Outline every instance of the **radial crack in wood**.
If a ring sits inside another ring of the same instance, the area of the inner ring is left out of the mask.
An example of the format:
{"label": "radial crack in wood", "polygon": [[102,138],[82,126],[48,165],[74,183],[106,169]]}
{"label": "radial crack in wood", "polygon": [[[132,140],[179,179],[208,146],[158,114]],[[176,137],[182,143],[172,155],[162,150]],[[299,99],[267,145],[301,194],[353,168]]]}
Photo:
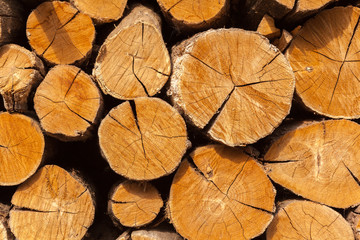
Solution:
{"label": "radial crack in wood", "polygon": [[98,120],[102,107],[102,97],[100,91],[92,80],[87,74],[77,67],[68,65],[57,65],[49,71],[37,90],[34,99],[34,107],[39,118],[42,127],[48,134],[65,141],[74,140],[83,140],[90,136],[90,129]]}
{"label": "radial crack in wood", "polygon": [[75,7],[85,14],[91,17],[97,23],[105,23],[115,21],[121,18],[125,9],[128,0],[104,0],[100,1],[96,0],[71,0]]}
{"label": "radial crack in wood", "polygon": [[168,79],[171,71],[170,57],[168,51],[162,38],[160,18],[151,9],[141,6],[136,6],[127,17],[126,16],[107,38],[101,47],[94,66],[93,73],[100,86],[104,93],[120,99],[132,99],[143,96],[152,96],[159,92]]}
{"label": "radial crack in wood", "polygon": [[10,228],[18,240],[60,239],[82,239],[94,219],[95,208],[91,193],[78,176],[69,173],[60,167],[53,165],[47,165],[42,168],[31,178],[19,187],[13,196],[11,201],[14,206],[10,213]]}
{"label": "radial crack in wood", "polygon": [[221,145],[212,145],[198,148],[190,155],[196,167],[195,168],[186,160],[181,164],[172,182],[168,204],[168,214],[171,221],[177,231],[185,238],[190,240],[199,239],[250,239],[261,234],[272,220],[275,209],[274,202],[275,194],[275,190],[264,171],[256,161],[239,149],[231,148]]}
{"label": "radial crack in wood", "polygon": [[95,28],[90,17],[80,12],[69,3],[58,1],[53,1],[51,2],[45,2],[39,5],[36,9],[32,11],[27,20],[26,31],[30,46],[34,49],[36,53],[52,64],[68,64],[79,63],[87,58],[91,51],[93,46],[93,42],[95,38]]}
{"label": "radial crack in wood", "polygon": [[358,162],[359,157],[358,147],[360,139],[359,136],[360,126],[356,123],[346,120],[330,120],[322,122],[311,124],[306,123],[287,133],[274,142],[264,157],[266,167],[270,178],[279,184],[297,194],[314,201],[338,208],[346,208],[360,204],[360,187],[358,179],[360,178],[360,168]]}
{"label": "radial crack in wood", "polygon": [[348,6],[350,7],[338,7],[324,11],[306,23],[292,42],[287,52],[288,57],[291,65],[294,70],[296,78],[296,91],[305,105],[309,108],[317,113],[333,118],[344,118],[351,119],[360,117],[360,108],[358,101],[360,94],[359,76],[360,74],[360,63],[359,52],[360,44],[359,40],[360,34],[358,30],[359,26],[360,12],[359,8]]}
{"label": "radial crack in wood", "polygon": [[196,35],[172,49],[173,71],[171,78],[171,87],[169,93],[172,97],[175,106],[187,116],[195,126],[205,129],[212,138],[231,146],[243,145],[253,143],[271,133],[281,122],[289,112],[295,85],[293,72],[285,57],[260,34],[238,29],[222,29],[220,30],[211,30]]}
{"label": "radial crack in wood", "polygon": [[179,113],[168,104],[162,100],[155,98],[140,97],[134,100],[133,109],[129,102],[125,102],[111,110],[101,123],[98,131],[100,148],[104,157],[109,163],[111,168],[117,173],[134,180],[148,180],[157,178],[172,173],[180,162],[187,148],[187,135],[185,122]]}
{"label": "radial crack in wood", "polygon": [[266,235],[266,240],[299,239],[312,239],[323,240],[327,239],[340,240],[353,240],[354,238],[350,225],[346,221],[340,214],[330,208],[320,204],[307,201],[291,200],[281,203],[281,206],[267,230]]}
{"label": "radial crack in wood", "polygon": [[26,116],[19,114],[11,114],[4,112],[0,114],[0,185],[5,186],[16,185],[21,183],[34,174],[42,161],[44,152],[45,144],[44,137],[37,122]]}
{"label": "radial crack in wood", "polygon": [[145,182],[143,183],[126,181],[116,186],[110,193],[110,198],[108,207],[110,216],[111,216],[117,221],[121,223],[121,225],[129,227],[139,227],[148,224],[154,220],[157,216],[159,214],[160,210],[163,205],[163,201],[158,191],[154,186],[149,183]]}
{"label": "radial crack in wood", "polygon": [[12,111],[24,112],[28,110],[28,99],[31,92],[40,82],[45,74],[43,63],[35,54],[20,46],[13,44],[8,44],[0,47],[0,92],[3,98],[5,107],[7,111],[14,112]]}

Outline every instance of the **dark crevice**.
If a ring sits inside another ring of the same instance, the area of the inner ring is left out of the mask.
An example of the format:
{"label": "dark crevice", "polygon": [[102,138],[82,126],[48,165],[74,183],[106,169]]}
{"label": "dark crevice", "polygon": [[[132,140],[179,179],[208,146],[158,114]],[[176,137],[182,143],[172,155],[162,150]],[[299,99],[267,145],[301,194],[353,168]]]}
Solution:
{"label": "dark crevice", "polygon": [[168,9],[167,8],[167,12],[170,12],[172,8],[173,8],[181,2],[184,0],[180,0],[177,2]]}
{"label": "dark crevice", "polygon": [[9,148],[7,146],[1,145],[0,144],[0,148]]}
{"label": "dark crevice", "polygon": [[115,204],[129,204],[136,203],[136,201],[118,201],[111,199],[110,200],[111,202]]}
{"label": "dark crevice", "polygon": [[44,51],[39,55],[43,56],[53,43],[56,37],[56,32],[55,32],[53,37],[51,41]]}
{"label": "dark crevice", "polygon": [[139,125],[138,120],[137,114],[135,101],[129,101],[131,108],[134,118],[136,126],[140,134],[140,138],[143,150],[143,153],[146,160],[147,158],[146,153],[144,145],[143,136]]}
{"label": "dark crevice", "polygon": [[142,23],[142,31],[141,35],[142,41],[142,45],[145,45],[143,44],[144,42],[144,23]]}
{"label": "dark crevice", "polygon": [[266,67],[270,65],[278,56],[282,55],[280,51],[279,53],[278,53],[268,62],[264,65],[262,67],[260,71],[258,71],[258,73],[264,70],[265,68]]}
{"label": "dark crevice", "polygon": [[272,80],[260,81],[251,83],[239,85],[235,85],[235,87],[243,87],[259,84],[264,83],[275,82],[289,80],[289,78],[285,78],[283,79]]}
{"label": "dark crevice", "polygon": [[188,55],[194,58],[199,61],[199,62],[203,64],[212,70],[216,72],[221,75],[225,75],[224,74],[212,67],[206,63],[202,60],[195,56],[189,53],[188,54]]}
{"label": "dark crevice", "polygon": [[80,12],[78,10],[70,19],[61,26],[58,28],[56,29],[58,30],[62,29],[64,27],[74,19]]}
{"label": "dark crevice", "polygon": [[77,77],[80,73],[81,71],[81,70],[80,68],[74,77],[67,91],[64,96],[64,100],[65,99],[68,93],[72,87]]}
{"label": "dark crevice", "polygon": [[45,211],[29,208],[25,207],[21,207],[15,206],[14,205],[13,210],[18,211],[28,211],[42,213],[50,213],[59,212],[57,211]]}
{"label": "dark crevice", "polygon": [[312,52],[313,52],[322,56],[332,61],[339,62],[343,62],[341,60],[337,60],[329,57],[324,54],[321,53],[317,51],[313,50]]}
{"label": "dark crevice", "polygon": [[269,211],[265,209],[253,206],[242,202],[235,199],[231,199],[245,206],[261,211],[271,215],[274,215],[274,212]]}
{"label": "dark crevice", "polygon": [[68,109],[70,111],[76,115],[80,118],[87,122],[88,124],[92,125],[92,122],[82,116],[76,112],[71,109],[66,103],[65,101],[64,103],[65,105]]}
{"label": "dark crevice", "polygon": [[166,73],[161,72],[158,70],[152,67],[146,67],[150,69],[151,69],[156,72],[164,76],[170,77],[169,76],[171,75],[167,74],[164,74]]}
{"label": "dark crevice", "polygon": [[342,162],[343,164],[350,174],[357,184],[360,186],[360,181],[353,173],[347,166],[342,160]]}
{"label": "dark crevice", "polygon": [[122,127],[124,128],[135,135],[138,135],[131,130],[125,126],[119,121],[112,116],[111,116],[109,112],[108,116]]}
{"label": "dark crevice", "polygon": [[133,55],[129,55],[133,58],[132,65],[132,70],[133,74],[137,80],[141,85],[143,88],[143,89],[147,96],[149,96],[149,94],[147,90],[145,85],[143,83],[138,77],[135,72],[135,60],[136,54],[135,56]]}
{"label": "dark crevice", "polygon": [[222,104],[211,118],[208,122],[203,129],[204,132],[208,132],[215,122],[217,118],[220,114],[223,109],[230,98],[232,93],[234,92],[235,88],[234,86],[233,88],[229,94],[228,94],[226,98]]}
{"label": "dark crevice", "polygon": [[283,163],[289,163],[303,161],[299,159],[295,159],[293,160],[289,160],[273,161],[265,160],[261,160],[262,163],[276,164]]}

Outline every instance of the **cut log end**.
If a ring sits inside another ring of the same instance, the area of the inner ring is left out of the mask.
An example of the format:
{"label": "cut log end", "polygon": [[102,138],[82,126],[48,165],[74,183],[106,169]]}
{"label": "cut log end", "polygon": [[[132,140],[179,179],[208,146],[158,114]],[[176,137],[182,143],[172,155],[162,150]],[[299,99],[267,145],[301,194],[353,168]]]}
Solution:
{"label": "cut log end", "polygon": [[32,175],[33,175],[40,164],[42,162],[45,144],[43,135],[37,122],[30,118],[19,114],[11,114],[4,112],[0,114],[0,185],[4,186],[20,184]]}
{"label": "cut log end", "polygon": [[95,209],[91,194],[88,188],[81,182],[79,177],[73,176],[63,169],[54,165],[47,165],[41,169],[31,178],[19,187],[13,196],[11,201],[14,206],[10,212],[10,219],[9,224],[12,231],[18,240],[52,239],[82,239],[90,225],[92,224],[94,217]]}
{"label": "cut log end", "polygon": [[57,1],[45,2],[41,4],[33,11],[32,11],[27,20],[26,31],[30,46],[34,49],[37,54],[52,64],[68,64],[79,63],[86,59],[92,49],[95,36],[95,29],[90,17],[80,12],[69,3]]}
{"label": "cut log end", "polygon": [[133,99],[137,97],[152,96],[159,92],[168,79],[171,71],[171,66],[169,54],[162,38],[160,23],[160,18],[151,10],[142,6],[136,6],[128,16],[124,18],[114,31],[109,35],[105,42],[101,47],[97,57],[93,73],[103,91],[107,94],[120,99]]}
{"label": "cut log end", "polygon": [[331,239],[354,240],[354,236],[350,226],[340,214],[328,207],[315,203],[307,201],[298,201],[294,200],[283,203],[283,205],[275,216],[274,219],[267,229],[266,236],[266,240],[279,240],[284,239],[285,235],[289,239],[316,239],[320,240]]}
{"label": "cut log end", "polygon": [[178,165],[187,148],[187,135],[185,122],[179,113],[168,104],[160,99],[143,97],[135,99],[133,103],[125,102],[110,111],[101,123],[98,131],[100,147],[103,155],[107,160],[114,171],[130,179],[139,180],[148,180],[157,178],[172,173]]}
{"label": "cut log end", "polygon": [[272,17],[266,14],[265,14],[263,18],[259,24],[257,31],[258,32],[264,36],[271,40],[280,36],[281,32],[280,33],[280,29],[276,28],[274,20]]}
{"label": "cut log end", "polygon": [[294,76],[291,68],[286,59],[279,50],[270,44],[267,39],[256,33],[237,29],[224,29],[220,30],[211,30],[199,34],[175,47],[172,54],[173,64],[173,73],[171,77],[171,87],[170,91],[175,106],[182,110],[195,126],[202,128],[214,139],[230,146],[238,146],[253,143],[271,133],[281,122],[289,112],[294,89]]}
{"label": "cut log end", "polygon": [[163,205],[163,201],[159,193],[156,188],[149,183],[142,183],[126,181],[117,186],[113,191],[110,196],[109,205],[109,213],[116,221],[120,222],[121,225],[129,227],[139,227],[151,223],[155,219]]}
{"label": "cut log end", "polygon": [[20,46],[13,44],[8,44],[0,47],[0,92],[3,97],[5,107],[7,111],[14,112],[12,111],[20,112],[24,112],[28,110],[28,99],[31,92],[40,82],[45,74],[44,66],[40,59],[35,54]]}
{"label": "cut log end", "polygon": [[34,107],[39,118],[42,127],[48,134],[65,141],[74,140],[83,140],[90,136],[90,129],[98,120],[102,107],[102,97],[100,91],[90,77],[80,69],[74,66],[66,65],[58,65],[49,71],[45,78],[38,88],[34,98]]}
{"label": "cut log end", "polygon": [[196,170],[188,161],[184,161],[180,166],[175,176],[171,187],[168,205],[168,214],[170,219],[177,231],[186,239],[250,239],[263,233],[273,217],[275,196],[275,190],[262,168],[250,157],[238,149],[231,148],[220,145],[215,145],[197,148],[190,156],[197,168]]}

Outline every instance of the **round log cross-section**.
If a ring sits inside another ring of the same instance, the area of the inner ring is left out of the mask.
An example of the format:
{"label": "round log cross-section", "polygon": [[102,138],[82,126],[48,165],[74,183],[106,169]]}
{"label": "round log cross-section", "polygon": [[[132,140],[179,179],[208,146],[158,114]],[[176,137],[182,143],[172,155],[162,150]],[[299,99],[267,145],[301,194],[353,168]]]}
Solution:
{"label": "round log cross-section", "polygon": [[263,233],[273,217],[273,213],[275,209],[275,190],[269,179],[262,168],[249,156],[241,150],[220,145],[211,145],[196,149],[191,155],[193,161],[197,168],[196,169],[186,160],[182,163],[177,171],[171,186],[170,194],[168,204],[168,214],[177,232],[185,238],[191,240],[202,240],[235,239],[242,240],[251,239]]}
{"label": "round log cross-section", "polygon": [[338,7],[324,11],[319,14],[314,18],[309,20],[303,27],[292,42],[287,52],[287,55],[296,77],[296,91],[305,105],[309,108],[317,113],[333,118],[344,118],[351,119],[360,117],[360,107],[359,103],[360,95],[360,56],[358,51],[360,44],[360,32],[358,28],[360,13],[360,8],[350,7]]}
{"label": "round log cross-section", "polygon": [[52,64],[72,64],[76,62],[80,62],[88,56],[92,49],[95,36],[95,28],[90,17],[80,12],[69,3],[62,1],[54,1],[50,2],[45,2],[41,4],[34,10],[30,14],[27,21],[26,32],[30,45],[35,51],[39,55]]}
{"label": "round log cross-section", "polygon": [[293,72],[284,55],[264,37],[257,33],[238,29],[223,29],[221,30],[212,30],[196,35],[172,49],[172,56],[174,69],[171,78],[171,87],[169,92],[172,96],[176,107],[181,109],[194,125],[205,130],[214,139],[230,146],[244,145],[253,143],[271,133],[282,121],[289,112],[295,85]]}
{"label": "round log cross-section", "polygon": [[187,148],[187,136],[185,122],[179,113],[162,99],[142,97],[134,99],[134,102],[125,102],[114,108],[109,113],[101,122],[98,133],[99,137],[100,148],[104,157],[109,163],[111,168],[117,173],[134,180],[148,180],[157,178],[172,173],[180,162]]}

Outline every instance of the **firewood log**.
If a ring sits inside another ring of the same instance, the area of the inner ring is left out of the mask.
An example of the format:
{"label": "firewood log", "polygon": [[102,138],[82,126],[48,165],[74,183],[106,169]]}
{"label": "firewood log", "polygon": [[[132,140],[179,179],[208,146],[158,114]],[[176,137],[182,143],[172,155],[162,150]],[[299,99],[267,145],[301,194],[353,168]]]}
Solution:
{"label": "firewood log", "polygon": [[90,76],[77,67],[68,65],[58,65],[51,69],[37,89],[34,99],[34,108],[40,120],[41,126],[46,133],[59,139],[64,141],[79,140],[83,140],[90,136],[90,129],[98,121],[102,106],[102,97],[100,91],[92,80]]}
{"label": "firewood log", "polygon": [[6,112],[1,112],[0,117],[0,186],[7,186],[20,184],[34,174],[43,159],[45,143],[43,134],[37,122],[31,118],[20,114],[10,114]]}
{"label": "firewood log", "polygon": [[45,2],[41,4],[34,10],[30,14],[27,20],[26,29],[26,34],[30,45],[38,55],[51,64],[69,64],[80,63],[86,59],[90,53],[92,49],[95,36],[95,28],[90,17],[80,12],[69,3],[62,1],[54,1],[50,2]]}
{"label": "firewood log", "polygon": [[93,222],[95,210],[93,199],[89,189],[77,175],[71,174],[63,169],[55,165],[47,165],[42,168],[31,178],[20,186],[16,191],[11,200],[13,207],[10,212],[10,218],[9,223],[11,230],[18,240],[65,239],[82,239],[89,227]]}
{"label": "firewood log", "polygon": [[207,0],[203,1],[183,0],[182,1],[176,0],[157,0],[165,17],[174,24],[175,28],[179,31],[188,31],[195,30],[197,31],[207,29],[211,27],[217,27],[224,26],[228,15],[230,4],[230,0]]}
{"label": "firewood log", "polygon": [[282,136],[273,143],[263,158],[270,178],[282,186],[308,199],[334,207],[341,208],[346,208],[360,204],[360,192],[359,181],[360,177],[359,150],[360,138],[358,138],[360,129],[360,125],[354,122],[347,120],[328,120],[328,121],[309,123],[304,123]]}
{"label": "firewood log", "polygon": [[272,17],[266,14],[265,14],[258,26],[257,31],[258,32],[264,36],[271,40],[275,38],[280,37],[281,33],[280,29],[276,28],[274,20]]}
{"label": "firewood log", "polygon": [[238,29],[221,29],[219,30],[209,30],[186,40],[172,49],[173,73],[171,77],[171,87],[169,92],[177,109],[184,112],[185,116],[196,126],[208,133],[211,138],[230,146],[239,146],[253,143],[271,133],[281,122],[289,112],[295,84],[293,72],[284,55],[264,37],[257,33]]}
{"label": "firewood log", "polygon": [[8,44],[0,47],[0,92],[3,98],[6,110],[11,112],[15,111],[20,112],[24,112],[28,110],[28,99],[31,92],[40,82],[45,74],[43,63],[34,53],[18,45],[12,44]]}
{"label": "firewood log", "polygon": [[142,97],[134,99],[134,102],[125,102],[112,109],[100,124],[98,132],[100,149],[103,155],[115,172],[124,176],[127,178],[137,180],[148,180],[158,178],[172,173],[178,165],[187,148],[187,136],[185,122],[179,113],[162,99]]}
{"label": "firewood log", "polygon": [[296,239],[309,239],[324,240],[328,239],[337,240],[353,240],[354,236],[350,226],[340,214],[330,208],[320,204],[308,201],[290,200],[283,203],[280,209],[279,209],[272,222],[269,226],[266,233],[266,239],[269,240]]}
{"label": "firewood log", "polygon": [[138,182],[125,181],[118,185],[112,190],[110,194],[110,198],[108,207],[109,211],[109,215],[112,217],[122,225],[128,227],[139,227],[148,224],[154,220],[158,214],[160,210],[163,205],[163,201],[157,189],[151,184],[147,182],[142,183]]}
{"label": "firewood log", "polygon": [[18,38],[22,35],[23,28],[25,23],[24,18],[24,12],[21,3],[16,0],[0,0],[0,46],[5,44],[18,42]]}
{"label": "firewood log", "polygon": [[131,240],[183,240],[183,238],[181,236],[174,232],[164,230],[156,229],[151,229],[149,230],[137,230],[132,232],[131,235]]}
{"label": "firewood log", "polygon": [[108,37],[101,47],[94,66],[93,73],[100,86],[104,93],[120,99],[132,99],[143,96],[153,96],[162,88],[168,79],[171,71],[171,66],[169,54],[162,38],[160,18],[152,10],[140,5],[134,8],[128,16],[124,18]]}
{"label": "firewood log", "polygon": [[103,1],[93,0],[71,0],[72,4],[81,12],[89,16],[98,24],[110,22],[115,21],[121,18],[125,9],[126,3],[127,5],[127,0],[107,0]]}
{"label": "firewood log", "polygon": [[360,117],[360,108],[358,102],[360,95],[359,74],[360,76],[360,59],[358,55],[359,44],[358,40],[360,36],[358,28],[360,9],[355,7],[350,6],[348,7],[338,7],[328,10],[322,12],[314,18],[306,22],[292,42],[287,52],[287,56],[295,73],[296,79],[296,91],[306,107],[317,113],[333,118],[344,118],[351,119]]}
{"label": "firewood log", "polygon": [[352,228],[353,232],[355,236],[355,239],[358,240],[360,239],[360,208],[358,205],[358,207],[354,209],[355,210],[349,212],[348,216],[346,218],[347,220],[350,224]]}
{"label": "firewood log", "polygon": [[0,239],[3,240],[13,240],[15,239],[9,228],[8,224],[8,220],[10,208],[10,206],[0,203]]}
{"label": "firewood log", "polygon": [[170,195],[168,202],[168,215],[177,232],[185,238],[193,240],[198,239],[206,239],[210,240],[215,239],[250,239],[263,233],[272,219],[275,208],[274,200],[275,196],[275,190],[264,171],[254,159],[246,154],[240,149],[227,147],[222,145],[211,145],[198,148],[190,155],[195,167],[186,160],[182,163],[176,173],[171,186]]}

